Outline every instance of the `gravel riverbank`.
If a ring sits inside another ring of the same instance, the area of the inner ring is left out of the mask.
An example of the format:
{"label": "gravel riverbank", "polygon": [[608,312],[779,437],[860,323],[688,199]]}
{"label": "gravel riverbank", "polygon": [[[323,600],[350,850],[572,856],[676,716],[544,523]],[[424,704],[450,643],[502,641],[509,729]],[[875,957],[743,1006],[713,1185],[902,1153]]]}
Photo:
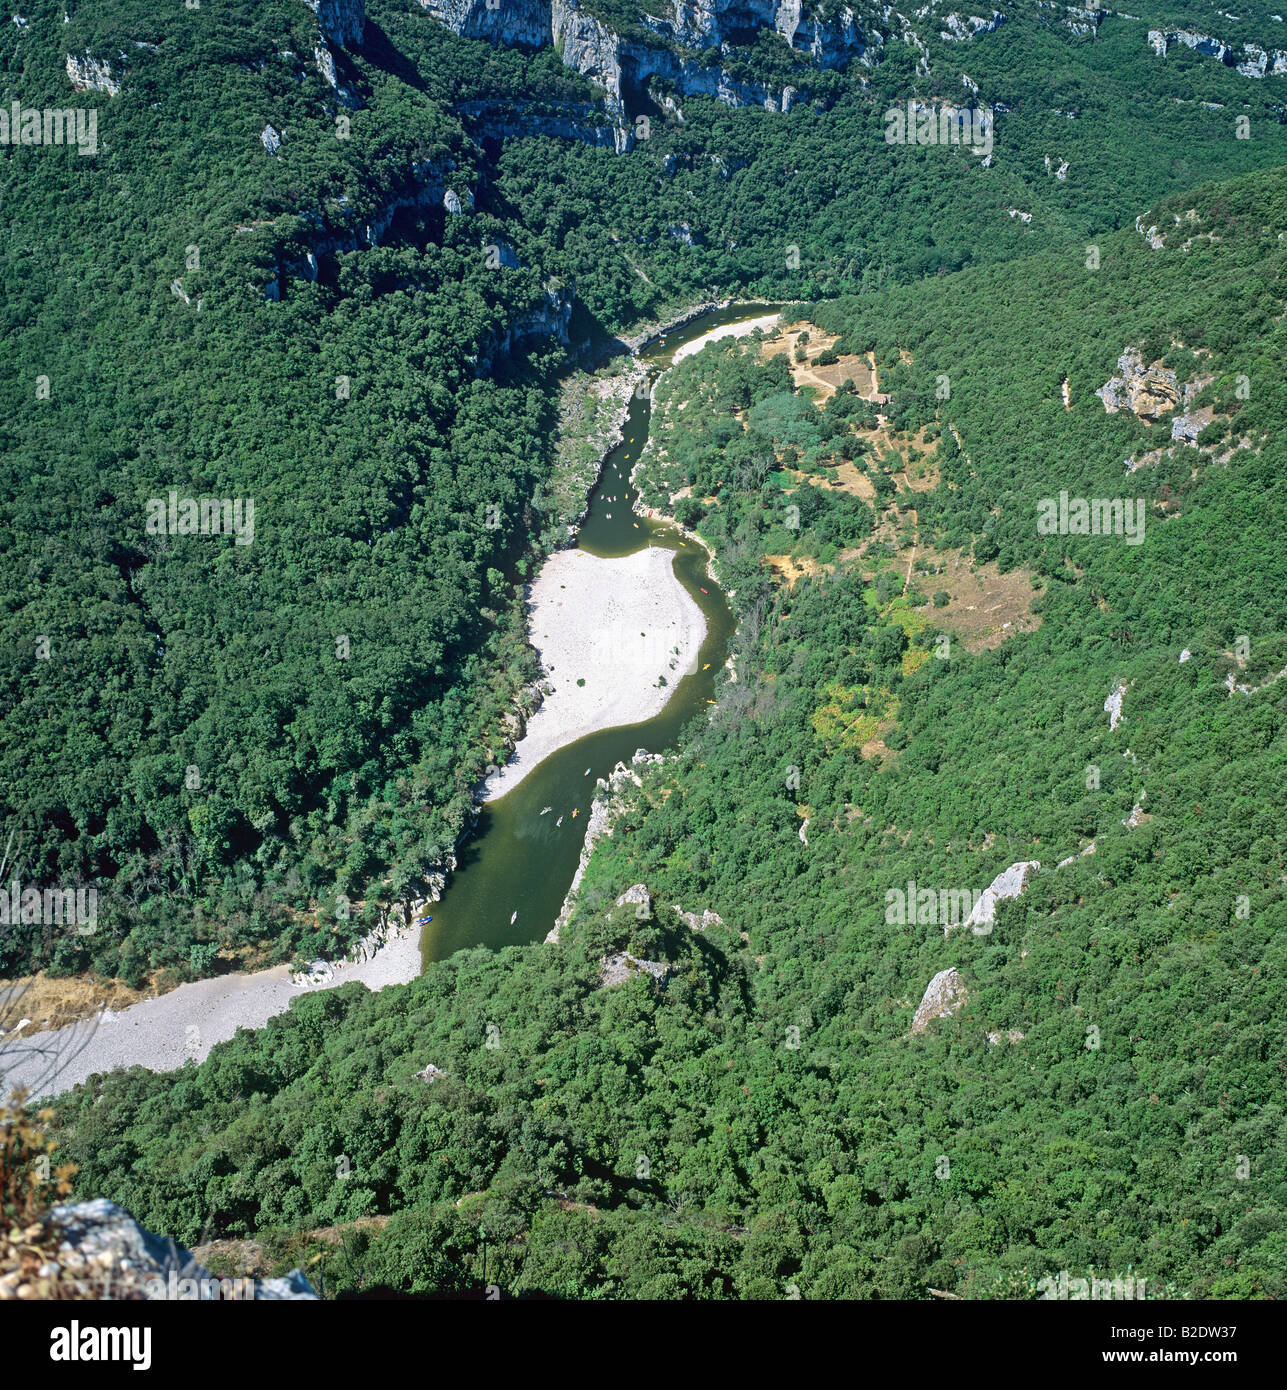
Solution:
{"label": "gravel riverbank", "polygon": [[695,661],[707,628],[702,612],[673,573],[673,551],[650,546],[625,557],[603,558],[578,550],[558,552],[545,563],[529,590],[529,634],[551,691],[531,719],[508,764],[486,784],[485,800],[507,794],[547,756],[590,733],[651,719],[664,708],[678,682]]}

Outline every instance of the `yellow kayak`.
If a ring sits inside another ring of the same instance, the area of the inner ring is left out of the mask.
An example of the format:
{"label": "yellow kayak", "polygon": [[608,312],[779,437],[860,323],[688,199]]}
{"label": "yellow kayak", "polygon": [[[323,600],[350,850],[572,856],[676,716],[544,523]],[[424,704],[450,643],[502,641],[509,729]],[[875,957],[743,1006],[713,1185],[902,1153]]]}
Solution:
{"label": "yellow kayak", "polygon": [[574,809],[572,813],[574,819],[579,813],[579,809]]}

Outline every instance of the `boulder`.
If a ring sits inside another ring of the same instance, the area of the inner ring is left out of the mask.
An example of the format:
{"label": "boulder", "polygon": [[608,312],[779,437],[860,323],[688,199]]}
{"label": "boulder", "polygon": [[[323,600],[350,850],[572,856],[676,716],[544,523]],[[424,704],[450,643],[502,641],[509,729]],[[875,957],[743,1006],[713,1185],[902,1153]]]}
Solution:
{"label": "boulder", "polygon": [[621,907],[628,904],[641,905],[646,909],[642,915],[636,911],[636,916],[647,917],[651,915],[651,896],[643,883],[639,883],[632,886],[616,899],[616,906]]}
{"label": "boulder", "polygon": [[663,984],[672,972],[672,968],[664,963],[638,959],[626,951],[603,959],[600,974],[601,987],[606,988],[619,986],[639,974],[647,974],[658,984]]}
{"label": "boulder", "polygon": [[969,995],[963,980],[955,968],[949,968],[935,975],[926,987],[922,1000],[915,1013],[910,1030],[911,1034],[924,1033],[930,1022],[935,1019],[949,1017],[955,1014],[967,1000]]}
{"label": "boulder", "polygon": [[1022,892],[1029,874],[1040,869],[1040,861],[1018,861],[999,873],[979,897],[968,917],[960,924],[949,922],[944,925],[945,937],[957,926],[970,927],[975,935],[987,935],[992,931],[997,905],[1000,901],[1016,897]]}
{"label": "boulder", "polygon": [[278,1279],[220,1278],[202,1267],[189,1250],[144,1229],[128,1211],[107,1199],[95,1200],[53,1207],[45,1220],[46,1231],[57,1243],[56,1252],[46,1262],[43,1273],[62,1297],[138,1301],[209,1301],[233,1299],[276,1300],[315,1300],[317,1296],[300,1269]]}

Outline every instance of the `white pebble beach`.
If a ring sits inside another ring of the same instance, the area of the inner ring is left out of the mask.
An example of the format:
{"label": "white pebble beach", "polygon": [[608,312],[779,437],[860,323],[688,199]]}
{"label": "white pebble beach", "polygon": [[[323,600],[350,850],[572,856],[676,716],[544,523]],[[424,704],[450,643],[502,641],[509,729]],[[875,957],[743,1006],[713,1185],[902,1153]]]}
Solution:
{"label": "white pebble beach", "polygon": [[680,680],[695,664],[706,630],[704,614],[673,573],[673,552],[662,547],[649,547],[624,557],[602,558],[577,549],[559,552],[546,561],[528,592],[529,640],[540,658],[545,681],[553,690],[530,720],[508,764],[486,784],[485,799],[492,800],[510,791],[549,755],[593,732],[649,720],[662,711]]}

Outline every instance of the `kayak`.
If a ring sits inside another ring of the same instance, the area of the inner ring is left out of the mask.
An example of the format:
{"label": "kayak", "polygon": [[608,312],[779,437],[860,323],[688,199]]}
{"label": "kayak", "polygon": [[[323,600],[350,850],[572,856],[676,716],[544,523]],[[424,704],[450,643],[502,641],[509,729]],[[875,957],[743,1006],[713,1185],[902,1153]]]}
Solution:
{"label": "kayak", "polygon": [[575,819],[579,813],[579,810],[574,808],[572,815]]}
{"label": "kayak", "polygon": [[556,820],[556,828],[562,825],[563,819],[562,815]]}
{"label": "kayak", "polygon": [[544,807],[539,814],[542,816],[548,813],[552,810],[552,807],[548,806]]}
{"label": "kayak", "polygon": [[511,926],[516,921],[517,915],[518,915],[516,910],[512,915],[510,921]]}

